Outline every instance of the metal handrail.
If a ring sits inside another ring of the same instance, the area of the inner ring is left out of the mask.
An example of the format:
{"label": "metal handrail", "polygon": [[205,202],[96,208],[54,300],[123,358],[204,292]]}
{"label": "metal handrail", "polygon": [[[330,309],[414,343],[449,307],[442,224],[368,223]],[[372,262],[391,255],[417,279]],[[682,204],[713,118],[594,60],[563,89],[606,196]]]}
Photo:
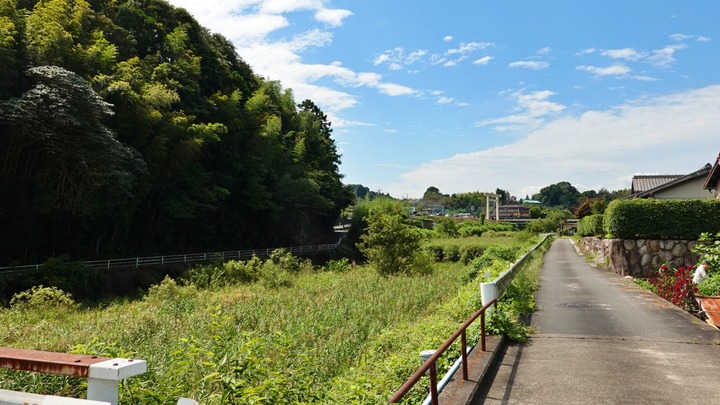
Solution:
{"label": "metal handrail", "polygon": [[467,381],[469,378],[467,366],[467,353],[466,330],[479,316],[481,319],[481,350],[486,351],[485,326],[485,312],[488,308],[496,303],[498,299],[493,299],[473,314],[470,318],[427,359],[423,364],[400,388],[397,392],[390,397],[389,403],[397,403],[414,387],[424,374],[429,370],[430,380],[430,393],[433,405],[438,405],[437,374],[435,364],[438,358],[456,341],[458,337],[461,337],[461,348],[463,380]]}
{"label": "metal handrail", "polygon": [[461,361],[463,373],[463,380],[468,381],[466,338],[466,329],[476,320],[478,316],[481,317],[481,350],[486,352],[485,331],[485,311],[497,302],[512,281],[519,270],[526,260],[555,234],[545,234],[543,239],[514,263],[493,282],[497,287],[493,298],[489,300],[472,316],[441,346],[423,364],[401,387],[389,400],[390,403],[398,403],[429,369],[430,379],[430,395],[432,405],[438,405],[437,375],[434,364],[437,360],[460,335],[462,344]]}
{"label": "metal handrail", "polygon": [[[254,256],[263,257],[267,257],[275,250],[280,249],[284,249],[292,253],[300,253],[324,251],[337,249],[342,244],[343,236],[335,244],[325,244],[275,248],[256,249],[237,251],[227,251],[203,253],[194,253],[170,255],[102,260],[86,261],[82,263],[99,270],[103,270],[127,268],[137,268],[147,266],[153,266],[171,264],[202,262],[219,258],[223,260],[242,259],[249,259]],[[44,264],[37,264],[35,265],[30,265],[10,267],[0,267],[0,275],[4,275],[22,273],[33,270],[39,270]]]}

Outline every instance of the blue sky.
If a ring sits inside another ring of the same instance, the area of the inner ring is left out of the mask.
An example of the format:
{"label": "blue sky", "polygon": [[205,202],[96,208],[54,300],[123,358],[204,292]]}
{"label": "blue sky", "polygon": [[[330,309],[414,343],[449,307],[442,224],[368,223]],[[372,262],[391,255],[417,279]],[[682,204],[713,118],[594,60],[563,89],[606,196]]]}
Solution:
{"label": "blue sky", "polygon": [[309,97],[328,115],[342,160],[341,170],[345,183],[361,184],[399,198],[417,198],[431,185],[445,194],[505,189],[521,199],[559,181],[568,181],[581,191],[629,188],[633,174],[687,174],[716,159],[720,149],[720,2],[713,0],[498,1],[346,0],[169,0],[171,4],[187,9],[202,25],[229,38],[256,73],[293,90],[297,103]]}

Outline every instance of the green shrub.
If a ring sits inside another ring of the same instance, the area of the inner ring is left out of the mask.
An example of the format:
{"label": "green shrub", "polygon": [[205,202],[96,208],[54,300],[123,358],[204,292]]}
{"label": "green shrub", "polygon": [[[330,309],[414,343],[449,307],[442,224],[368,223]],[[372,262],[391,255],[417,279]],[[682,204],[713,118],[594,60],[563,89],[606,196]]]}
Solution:
{"label": "green shrub", "polygon": [[439,245],[426,245],[424,248],[432,259],[436,262],[440,262],[444,260],[444,247]]}
{"label": "green shrub", "polygon": [[41,285],[33,287],[29,290],[14,294],[10,301],[10,305],[13,309],[28,310],[47,310],[51,309],[68,310],[76,310],[78,306],[72,298],[71,294],[65,292],[55,287],[45,287]]}
{"label": "green shrub", "polygon": [[608,237],[627,239],[697,239],[702,232],[716,232],[720,224],[720,200],[671,200],[635,199],[633,200],[616,200],[610,203],[605,213],[604,230]]}
{"label": "green shrub", "polygon": [[398,274],[424,274],[432,271],[431,264],[433,259],[421,247],[422,236],[417,229],[404,223],[405,216],[401,212],[389,213],[378,211],[371,211],[368,217],[368,224],[367,233],[361,236],[362,242],[358,244],[358,248],[368,259],[371,265],[377,270],[380,275],[386,276]]}
{"label": "green shrub", "polygon": [[656,294],[658,293],[657,287],[647,279],[638,278],[634,278],[633,281],[635,284],[643,288]]}
{"label": "green shrub", "polygon": [[720,233],[714,234],[705,232],[700,235],[698,239],[698,242],[692,250],[694,253],[698,253],[700,256],[697,262],[701,262],[707,260],[710,264],[709,272],[711,273],[720,270]]}
{"label": "green shrub", "polygon": [[259,257],[253,256],[252,258],[246,261],[229,261],[223,264],[224,270],[227,277],[235,283],[248,283],[257,281],[260,277],[261,270],[263,262]]}
{"label": "green shrub", "polygon": [[511,262],[515,261],[519,252],[520,248],[516,246],[506,246],[494,245],[486,249],[481,258],[486,258],[501,259],[506,261]]}
{"label": "green shrub", "polygon": [[517,230],[517,226],[511,223],[501,222],[468,221],[464,221],[458,224],[458,231],[460,235],[464,237],[475,236],[481,236],[486,232],[492,231],[499,232],[505,232]]}
{"label": "green shrub", "polygon": [[214,263],[197,265],[189,269],[183,274],[182,279],[183,283],[193,285],[200,288],[215,288],[223,286],[229,283],[224,264],[220,262],[216,262]]}
{"label": "green shrub", "polygon": [[715,272],[717,273],[712,274],[697,285],[698,289],[697,294],[701,295],[710,296],[715,296],[720,295],[720,272]]}
{"label": "green shrub", "polygon": [[458,224],[458,232],[461,236],[465,237],[474,236],[481,236],[487,230],[486,226],[483,222],[477,221],[466,221]]}
{"label": "green shrub", "polygon": [[389,213],[398,213],[403,212],[401,202],[388,198],[380,197],[372,200],[364,200],[360,202],[353,207],[350,228],[348,232],[349,238],[354,241],[359,240],[361,236],[367,232],[368,222],[368,217],[371,211]]}
{"label": "green shrub", "polygon": [[483,255],[485,248],[484,246],[476,245],[468,245],[461,248],[460,261],[465,265],[467,265],[475,259]]}
{"label": "green shrub", "polygon": [[96,297],[100,296],[102,289],[97,269],[86,265],[82,262],[70,260],[66,255],[47,259],[43,264],[33,281],[34,284],[39,285],[53,286],[76,296],[89,297]]}
{"label": "green shrub", "polygon": [[342,258],[338,260],[331,260],[325,264],[324,269],[326,271],[336,273],[344,273],[348,271],[352,268],[350,262],[348,258]]}
{"label": "green shrub", "polygon": [[460,247],[457,245],[446,245],[443,249],[443,254],[445,261],[455,263],[453,262],[458,262],[460,259]]}
{"label": "green shrub", "polygon": [[456,221],[449,217],[442,217],[437,219],[434,227],[434,230],[442,235],[452,237],[456,237],[460,235],[457,225]]}
{"label": "green shrub", "polygon": [[578,221],[578,232],[579,236],[592,236],[603,237],[604,235],[603,224],[604,214],[595,214],[593,215],[589,215],[582,218]]}

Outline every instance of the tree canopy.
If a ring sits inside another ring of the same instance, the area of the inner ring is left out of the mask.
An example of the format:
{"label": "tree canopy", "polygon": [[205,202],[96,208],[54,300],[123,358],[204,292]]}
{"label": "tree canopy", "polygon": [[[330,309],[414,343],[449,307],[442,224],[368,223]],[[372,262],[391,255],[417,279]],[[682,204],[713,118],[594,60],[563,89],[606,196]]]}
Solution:
{"label": "tree canopy", "polygon": [[8,197],[0,203],[0,221],[4,228],[0,241],[4,247],[0,263],[32,262],[65,252],[76,258],[107,257],[124,255],[276,246],[310,242],[325,232],[354,196],[341,182],[340,159],[326,114],[309,99],[296,104],[291,90],[257,75],[237,54],[229,40],[200,26],[188,13],[161,0],[0,0],[0,191]]}
{"label": "tree canopy", "polygon": [[533,195],[533,199],[538,200],[546,206],[554,207],[573,208],[577,205],[580,194],[577,189],[568,182],[564,181],[542,188],[538,194]]}

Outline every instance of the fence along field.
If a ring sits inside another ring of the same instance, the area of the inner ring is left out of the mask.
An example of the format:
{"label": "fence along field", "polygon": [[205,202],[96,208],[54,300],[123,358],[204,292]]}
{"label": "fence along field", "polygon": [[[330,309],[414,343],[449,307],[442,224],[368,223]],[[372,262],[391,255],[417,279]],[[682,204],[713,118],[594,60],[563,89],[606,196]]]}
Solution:
{"label": "fence along field", "polygon": [[[123,387],[119,403],[175,403],[180,396],[192,398],[203,404],[252,403],[383,403],[418,366],[420,350],[439,345],[479,304],[478,282],[473,276],[473,266],[460,263],[436,263],[433,275],[413,277],[404,276],[384,278],[366,266],[353,267],[346,262],[335,262],[323,269],[304,269],[292,275],[289,284],[256,283],[227,285],[220,283],[204,288],[180,283],[167,279],[138,300],[115,300],[99,307],[85,308],[52,297],[38,304],[0,309],[0,323],[14,326],[0,330],[0,346],[145,359],[150,366],[148,372],[129,381]],[[64,396],[82,396],[83,383],[72,379],[2,372],[0,382],[7,389],[44,393],[60,393]],[[477,243],[526,248],[534,241],[518,239],[513,232],[477,239]],[[409,401],[422,400],[426,393],[419,389]]]}

